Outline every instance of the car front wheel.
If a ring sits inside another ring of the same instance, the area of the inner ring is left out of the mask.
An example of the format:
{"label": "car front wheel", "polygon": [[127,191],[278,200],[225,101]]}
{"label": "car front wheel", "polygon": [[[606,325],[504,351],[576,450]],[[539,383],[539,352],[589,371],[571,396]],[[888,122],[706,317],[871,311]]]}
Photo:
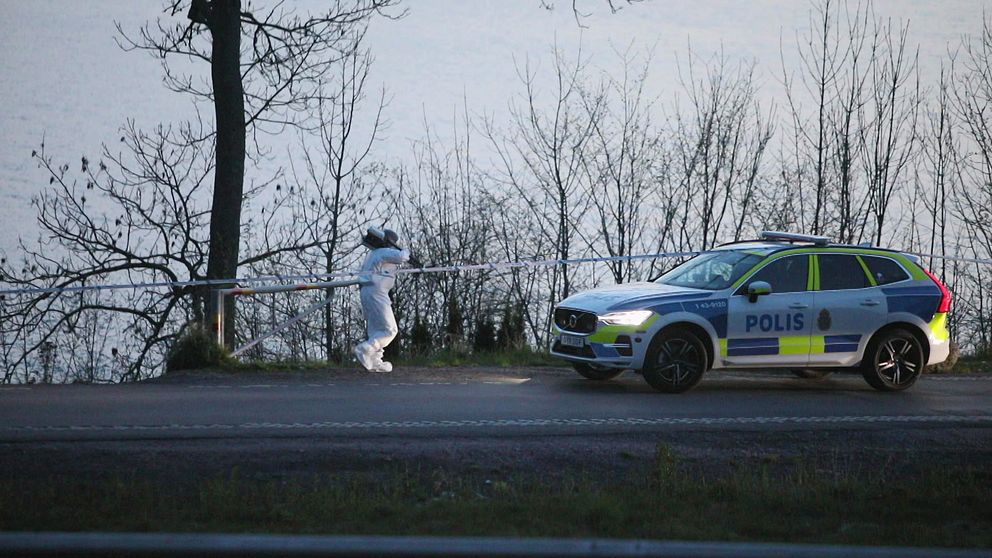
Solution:
{"label": "car front wheel", "polygon": [[862,373],[865,379],[873,388],[883,391],[898,391],[906,389],[913,385],[921,374],[925,365],[924,351],[918,339],[910,332],[899,329],[884,333],[870,343],[862,360]]}
{"label": "car front wheel", "polygon": [[687,391],[697,384],[707,368],[708,358],[703,342],[698,336],[687,330],[677,329],[663,332],[654,339],[646,356],[645,365],[642,371],[645,380],[656,390],[667,393],[679,393]]}
{"label": "car front wheel", "polygon": [[590,380],[603,381],[609,380],[615,378],[621,374],[623,370],[611,368],[605,366],[587,363],[578,363],[573,363],[574,369],[582,376]]}

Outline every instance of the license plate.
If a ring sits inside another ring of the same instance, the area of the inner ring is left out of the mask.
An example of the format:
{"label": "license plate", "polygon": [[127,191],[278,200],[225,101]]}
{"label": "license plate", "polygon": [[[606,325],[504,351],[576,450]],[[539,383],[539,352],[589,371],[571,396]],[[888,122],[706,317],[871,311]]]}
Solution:
{"label": "license plate", "polygon": [[585,346],[585,340],[583,337],[568,335],[560,335],[560,343],[564,346],[575,347],[580,348]]}

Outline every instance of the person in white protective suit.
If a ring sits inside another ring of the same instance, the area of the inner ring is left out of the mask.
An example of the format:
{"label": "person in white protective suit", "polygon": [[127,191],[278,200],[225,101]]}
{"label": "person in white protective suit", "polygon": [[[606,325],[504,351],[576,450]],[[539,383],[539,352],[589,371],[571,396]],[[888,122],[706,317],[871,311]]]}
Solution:
{"label": "person in white protective suit", "polygon": [[395,283],[395,276],[390,274],[411,259],[410,252],[397,246],[398,236],[393,230],[370,227],[362,240],[362,244],[370,249],[360,269],[362,283],[360,289],[361,302],[366,322],[368,339],[354,347],[354,354],[359,363],[367,370],[375,372],[390,372],[393,364],[383,361],[383,350],[391,343],[399,332],[388,293]]}

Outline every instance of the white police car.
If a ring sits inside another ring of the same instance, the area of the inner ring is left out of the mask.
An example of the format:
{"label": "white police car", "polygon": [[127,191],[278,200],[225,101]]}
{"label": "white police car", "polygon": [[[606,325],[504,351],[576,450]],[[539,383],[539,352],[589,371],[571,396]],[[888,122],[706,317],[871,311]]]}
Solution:
{"label": "white police car", "polygon": [[916,381],[926,365],[944,362],[950,350],[946,322],[952,296],[946,287],[913,256],[886,249],[830,244],[826,237],[764,231],[760,240],[731,243],[692,258],[650,282],[618,285],[595,289],[568,297],[554,310],[551,353],[572,362],[582,377],[606,381],[629,369],[637,371],[657,390],[675,393],[691,389],[710,368],[788,368],[803,377],[819,377],[834,369],[859,367],[866,381],[877,390],[890,391],[906,389]]}

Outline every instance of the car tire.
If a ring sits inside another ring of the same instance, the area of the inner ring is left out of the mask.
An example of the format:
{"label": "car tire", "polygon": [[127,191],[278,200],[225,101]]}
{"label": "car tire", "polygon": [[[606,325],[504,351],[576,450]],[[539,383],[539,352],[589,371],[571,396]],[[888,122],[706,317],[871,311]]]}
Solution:
{"label": "car tire", "polygon": [[582,376],[587,379],[597,381],[604,381],[613,379],[622,374],[623,370],[589,363],[579,362],[572,363],[575,370]]}
{"label": "car tire", "polygon": [[903,329],[895,329],[880,334],[868,344],[861,366],[863,376],[869,385],[880,391],[902,391],[912,386],[922,373],[926,363],[923,349],[919,340],[911,333]]}
{"label": "car tire", "polygon": [[647,353],[642,374],[649,385],[660,392],[669,393],[682,393],[694,387],[701,379],[708,366],[708,356],[703,342],[697,335],[686,329],[679,328],[663,331],[654,338]]}
{"label": "car tire", "polygon": [[813,369],[789,369],[793,374],[799,378],[810,380],[821,380],[830,376],[833,372],[829,370]]}

